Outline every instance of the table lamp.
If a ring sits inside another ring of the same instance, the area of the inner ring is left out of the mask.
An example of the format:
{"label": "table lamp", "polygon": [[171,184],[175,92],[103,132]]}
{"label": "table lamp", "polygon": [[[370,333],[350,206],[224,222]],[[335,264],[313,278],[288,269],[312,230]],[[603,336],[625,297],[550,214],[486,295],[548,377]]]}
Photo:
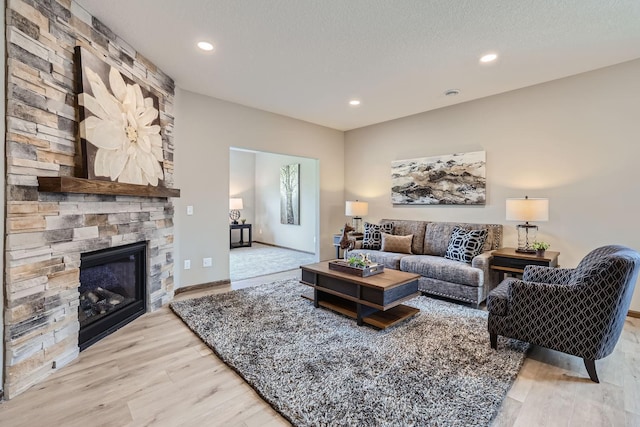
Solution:
{"label": "table lamp", "polygon": [[230,208],[229,216],[232,221],[232,224],[238,224],[238,221],[237,221],[240,217],[240,210],[243,209],[243,202],[242,198],[230,198],[229,201],[229,210]]}
{"label": "table lamp", "polygon": [[514,198],[506,199],[506,220],[511,221],[525,221],[525,223],[517,225],[518,235],[518,247],[515,252],[526,253],[533,253],[537,252],[531,247],[536,238],[538,226],[529,224],[529,221],[548,221],[549,209],[549,201],[545,198],[528,198],[526,195],[525,198]]}
{"label": "table lamp", "polygon": [[368,213],[368,202],[354,201],[346,201],[345,212],[345,216],[352,216],[352,225],[355,229],[354,233],[358,234],[362,234],[362,216],[366,216]]}

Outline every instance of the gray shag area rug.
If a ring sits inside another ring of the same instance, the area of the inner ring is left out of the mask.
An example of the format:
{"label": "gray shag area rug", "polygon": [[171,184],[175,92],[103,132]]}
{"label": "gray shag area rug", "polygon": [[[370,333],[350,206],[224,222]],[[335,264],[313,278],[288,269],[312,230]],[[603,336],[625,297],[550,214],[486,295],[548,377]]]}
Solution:
{"label": "gray shag area rug", "polygon": [[300,294],[310,289],[293,279],[189,300],[173,302],[170,308],[226,363],[237,372],[274,408],[296,426],[486,426],[490,424],[523,363],[528,344],[500,338],[498,351],[490,349],[486,312],[421,296],[407,303],[422,310],[417,316],[386,330],[358,327],[354,320],[322,308],[315,309],[311,301],[301,298]]}
{"label": "gray shag area rug", "polygon": [[253,243],[251,247],[236,248],[230,251],[230,280],[235,281],[255,277],[298,268],[302,265],[308,264],[316,262],[315,255],[307,253],[284,248],[270,246],[257,243]]}

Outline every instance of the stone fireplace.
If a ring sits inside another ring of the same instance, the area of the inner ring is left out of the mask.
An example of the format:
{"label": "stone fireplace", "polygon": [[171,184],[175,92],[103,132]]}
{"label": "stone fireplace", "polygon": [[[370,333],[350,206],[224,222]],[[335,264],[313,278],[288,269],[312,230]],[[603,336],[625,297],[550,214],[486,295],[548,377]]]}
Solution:
{"label": "stone fireplace", "polygon": [[[156,310],[173,298],[173,204],[169,195],[131,191],[119,194],[46,188],[38,180],[82,176],[82,158],[78,141],[77,98],[75,92],[74,47],[82,46],[158,97],[163,148],[164,187],[173,188],[173,119],[174,83],[170,78],[97,19],[70,0],[35,1],[14,0],[6,2],[7,66],[6,153],[6,205],[4,345],[5,366],[4,391],[6,398],[12,398],[76,358],[87,342],[81,344],[81,322],[86,322],[80,285],[91,255],[107,249],[120,249],[139,242],[145,247],[143,284],[143,312]],[[84,298],[96,299],[96,309],[101,312],[98,302],[110,298],[112,303],[129,295],[96,294],[91,296],[83,290]],[[119,321],[107,327],[107,332],[119,326]]]}

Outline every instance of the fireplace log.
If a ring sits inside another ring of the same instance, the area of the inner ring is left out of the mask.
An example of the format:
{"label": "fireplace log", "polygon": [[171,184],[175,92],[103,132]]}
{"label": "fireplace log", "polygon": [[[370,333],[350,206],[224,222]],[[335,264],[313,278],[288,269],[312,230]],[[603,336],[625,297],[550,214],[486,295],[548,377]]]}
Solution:
{"label": "fireplace log", "polygon": [[83,296],[85,297],[91,301],[93,303],[97,303],[99,300],[100,299],[98,295],[97,295],[93,292],[88,292]]}
{"label": "fireplace log", "polygon": [[97,315],[105,314],[112,310],[118,305],[122,304],[126,300],[125,296],[113,292],[97,286],[94,290],[86,292],[80,296],[80,302],[81,314],[80,312],[81,321]]}
{"label": "fireplace log", "polygon": [[95,289],[97,293],[98,292],[101,298],[99,299],[103,300],[101,299],[107,300],[109,304],[113,306],[117,305],[121,303],[125,300],[125,297],[121,295],[99,287]]}

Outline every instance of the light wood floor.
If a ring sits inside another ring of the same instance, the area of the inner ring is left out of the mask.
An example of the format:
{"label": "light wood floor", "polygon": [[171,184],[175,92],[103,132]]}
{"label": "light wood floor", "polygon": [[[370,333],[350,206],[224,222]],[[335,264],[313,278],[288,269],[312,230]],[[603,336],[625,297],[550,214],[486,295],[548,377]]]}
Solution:
{"label": "light wood floor", "polygon": [[[81,353],[78,359],[54,374],[43,383],[0,405],[0,426],[57,426],[287,426],[287,422],[267,404],[233,371],[225,365],[165,306],[160,310],[143,316]],[[532,350],[505,401],[494,426],[640,426],[640,319],[628,318],[621,338],[613,355],[597,362],[600,384],[590,382],[580,359],[537,347]],[[289,272],[233,283],[233,289],[298,276],[299,272]],[[179,294],[180,299],[227,291],[227,287],[211,290],[203,290]]]}

